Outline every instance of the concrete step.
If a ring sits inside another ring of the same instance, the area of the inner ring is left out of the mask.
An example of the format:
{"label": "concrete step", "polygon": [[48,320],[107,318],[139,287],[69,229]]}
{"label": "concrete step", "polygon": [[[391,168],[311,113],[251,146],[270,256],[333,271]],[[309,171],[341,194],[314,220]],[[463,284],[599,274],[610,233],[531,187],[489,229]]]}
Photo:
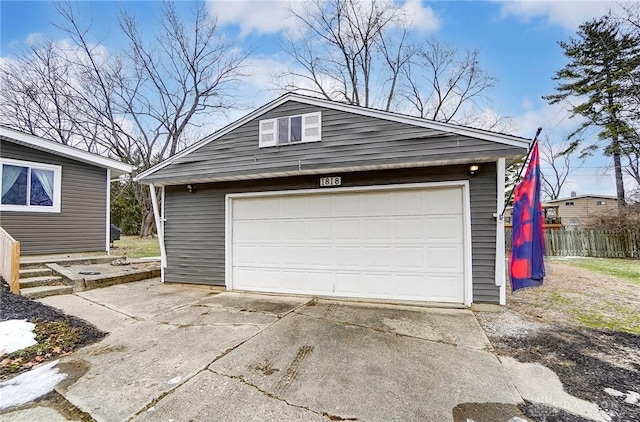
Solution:
{"label": "concrete step", "polygon": [[20,269],[19,274],[21,279],[29,278],[34,277],[49,276],[53,274],[52,270],[48,268],[35,268],[31,269]]}
{"label": "concrete step", "polygon": [[38,299],[50,296],[66,294],[70,294],[73,293],[73,287],[66,285],[59,285],[57,286],[44,286],[21,289],[20,293],[24,296],[33,299]]}
{"label": "concrete step", "polygon": [[41,268],[50,263],[56,263],[62,266],[81,265],[87,265],[109,263],[115,260],[122,259],[124,258],[122,256],[108,255],[90,255],[86,256],[53,257],[49,256],[33,256],[21,257],[20,264],[20,269],[32,269]]}
{"label": "concrete step", "polygon": [[20,289],[44,286],[60,285],[63,284],[63,278],[59,276],[48,275],[42,276],[23,278],[19,280]]}

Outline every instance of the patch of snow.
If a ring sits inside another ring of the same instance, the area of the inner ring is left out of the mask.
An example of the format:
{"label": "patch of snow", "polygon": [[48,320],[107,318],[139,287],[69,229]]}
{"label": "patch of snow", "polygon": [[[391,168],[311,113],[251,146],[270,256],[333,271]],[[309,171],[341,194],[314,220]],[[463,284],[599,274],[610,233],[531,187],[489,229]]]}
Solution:
{"label": "patch of snow", "polygon": [[608,388],[608,387],[603,390],[606,392],[606,393],[612,396],[617,397],[625,396],[625,394],[619,391],[612,388]]}
{"label": "patch of snow", "polygon": [[619,391],[612,388],[605,388],[604,391],[608,394],[615,397],[625,397],[624,402],[634,405],[640,406],[640,394],[634,391],[628,391],[625,393]]}
{"label": "patch of snow", "polygon": [[640,394],[636,392],[630,391],[627,392],[627,397],[625,400],[626,403],[639,405],[640,407]]}
{"label": "patch of snow", "polygon": [[172,385],[178,384],[181,380],[181,376],[178,376],[173,378],[166,382],[169,384]]}
{"label": "patch of snow", "polygon": [[31,346],[37,344],[35,339],[36,335],[34,332],[35,325],[25,320],[9,320],[0,322],[0,356],[14,352]]}
{"label": "patch of snow", "polygon": [[52,391],[57,384],[66,378],[67,374],[59,373],[59,368],[54,368],[59,361],[57,360],[52,362],[35,367],[30,371],[19,375],[0,384],[0,409],[4,409],[12,406],[16,406],[24,404],[36,399]]}

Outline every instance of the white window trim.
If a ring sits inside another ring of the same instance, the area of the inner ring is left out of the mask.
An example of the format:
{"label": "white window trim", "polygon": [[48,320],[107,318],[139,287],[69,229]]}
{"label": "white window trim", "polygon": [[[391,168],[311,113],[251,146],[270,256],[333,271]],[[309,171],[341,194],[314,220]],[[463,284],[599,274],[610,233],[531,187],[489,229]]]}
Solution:
{"label": "white window trim", "polygon": [[[259,120],[259,147],[261,148],[278,146],[283,147],[300,144],[321,141],[322,137],[321,128],[322,130],[322,119],[321,112],[312,112],[314,113],[295,114],[272,119]],[[278,122],[279,119],[285,118],[289,119],[289,129],[291,125],[290,120],[295,117],[302,117],[301,128],[301,142],[290,142],[281,144],[279,143]],[[304,135],[307,128],[313,128],[317,126],[317,136],[312,137]],[[317,116],[318,120],[317,125],[308,125],[305,118]],[[273,134],[271,141],[263,141],[263,135]],[[273,124],[273,129],[265,131],[264,126],[269,123]]]}
{"label": "white window trim", "polygon": [[52,171],[54,172],[54,181],[53,206],[49,207],[40,206],[22,205],[0,204],[0,210],[3,211],[28,212],[47,213],[61,213],[61,195],[62,173],[62,167],[57,165],[45,164],[34,162],[2,158],[0,161],[0,181],[2,176],[2,165],[5,164],[33,168]]}

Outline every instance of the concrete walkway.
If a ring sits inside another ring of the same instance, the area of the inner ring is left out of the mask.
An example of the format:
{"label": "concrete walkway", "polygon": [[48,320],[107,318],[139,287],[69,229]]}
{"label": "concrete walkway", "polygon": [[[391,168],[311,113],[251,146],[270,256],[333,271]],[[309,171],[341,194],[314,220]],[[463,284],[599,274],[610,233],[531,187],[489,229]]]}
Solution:
{"label": "concrete walkway", "polygon": [[[98,421],[190,421],[349,420],[386,421],[394,420],[457,421],[509,420],[520,415],[516,405],[522,398],[492,351],[485,335],[470,311],[364,304],[226,292],[207,287],[162,284],[153,279],[68,295],[46,298],[43,302],[89,321],[111,334],[100,342],[80,350],[62,360],[59,366],[69,377],[56,389],[71,403]],[[53,409],[36,405],[0,415],[0,420],[36,420],[45,415],[47,420],[67,420]]]}

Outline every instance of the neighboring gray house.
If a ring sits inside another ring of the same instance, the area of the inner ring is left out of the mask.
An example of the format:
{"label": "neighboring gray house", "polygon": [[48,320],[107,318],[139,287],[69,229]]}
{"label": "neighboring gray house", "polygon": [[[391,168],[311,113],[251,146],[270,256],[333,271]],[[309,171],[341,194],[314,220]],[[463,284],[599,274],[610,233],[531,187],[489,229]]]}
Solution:
{"label": "neighboring gray house", "polygon": [[504,256],[504,227],[495,216],[503,210],[505,165],[525,155],[530,142],[526,139],[288,93],[262,107],[138,176],[138,181],[161,189],[160,204],[153,194],[163,258],[163,281],[224,285],[230,290],[237,290],[419,302],[437,302],[460,305],[505,303]]}
{"label": "neighboring gray house", "polygon": [[0,176],[2,192],[0,198],[0,225],[14,238],[20,242],[21,255],[47,254],[81,252],[109,251],[110,203],[110,180],[132,171],[132,166],[94,154],[5,127],[0,125]]}

